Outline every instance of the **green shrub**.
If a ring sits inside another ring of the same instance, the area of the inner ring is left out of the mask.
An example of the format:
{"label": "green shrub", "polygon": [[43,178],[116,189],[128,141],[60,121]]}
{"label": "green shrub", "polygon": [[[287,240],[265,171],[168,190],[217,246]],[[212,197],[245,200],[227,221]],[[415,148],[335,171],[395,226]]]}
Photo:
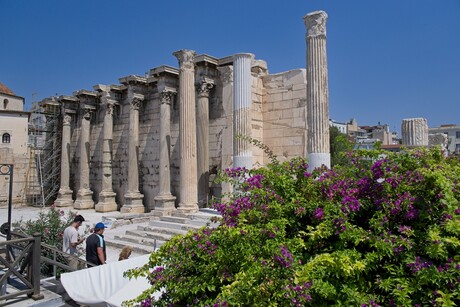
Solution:
{"label": "green shrub", "polygon": [[[202,229],[172,239],[151,255],[149,263],[126,274],[131,277],[146,276],[153,286],[136,299],[125,303],[146,306],[436,306],[453,306],[459,303],[460,261],[459,249],[460,243],[460,164],[458,158],[445,158],[439,148],[429,150],[421,149],[399,153],[376,151],[358,151],[349,155],[350,165],[331,169],[322,168],[308,173],[306,161],[298,158],[282,163],[275,161],[266,167],[252,170],[238,169],[227,170],[227,179],[233,182],[236,192],[214,207],[222,214],[221,225],[215,229]],[[162,292],[157,301],[152,295],[156,292]]]}
{"label": "green shrub", "polygon": [[[64,231],[72,222],[77,213],[73,211],[68,211],[67,214],[62,209],[58,209],[54,205],[39,212],[37,218],[24,221],[20,220],[13,224],[15,231],[19,231],[31,236],[35,233],[41,234],[41,242],[54,247],[60,251],[62,250],[63,236]],[[41,273],[46,276],[52,275],[53,269],[51,265],[42,262],[41,269]],[[45,248],[42,245],[42,255],[52,259],[56,256],[50,250]],[[56,255],[58,262],[67,263],[65,259],[59,255]],[[76,255],[80,255],[82,251]]]}

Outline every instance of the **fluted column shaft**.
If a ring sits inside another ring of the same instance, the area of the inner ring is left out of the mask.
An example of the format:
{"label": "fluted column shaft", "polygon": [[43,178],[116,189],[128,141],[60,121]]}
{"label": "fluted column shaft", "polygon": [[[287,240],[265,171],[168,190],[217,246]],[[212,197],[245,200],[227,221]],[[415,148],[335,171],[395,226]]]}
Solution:
{"label": "fluted column shaft", "polygon": [[61,163],[60,183],[60,187],[57,198],[54,204],[59,207],[72,206],[73,202],[72,197],[72,191],[69,186],[70,184],[70,154],[69,150],[70,148],[71,126],[71,116],[64,113],[63,120],[62,136]]}
{"label": "fluted column shaft", "polygon": [[90,170],[89,166],[90,156],[90,127],[91,111],[90,109],[82,108],[80,111],[80,144],[79,151],[80,155],[79,172],[79,182],[80,186],[77,193],[77,197],[74,204],[74,208],[79,209],[86,209],[94,207],[94,203],[92,197],[93,192],[89,188],[89,176]]}
{"label": "fluted column shaft", "polygon": [[251,63],[254,55],[247,53],[241,53],[233,56],[234,71],[233,75],[234,81],[233,91],[234,103],[234,108],[233,129],[234,133],[233,150],[233,167],[244,167],[248,169],[252,169],[252,155],[251,144],[245,140],[235,137],[239,135],[250,137],[252,136],[251,121],[252,92],[251,71]]}
{"label": "fluted column shaft", "polygon": [[129,119],[129,130],[128,153],[128,178],[127,191],[125,194],[125,203],[121,209],[122,214],[123,213],[131,212],[129,213],[142,213],[145,211],[142,202],[143,196],[139,191],[139,172],[138,167],[139,163],[138,161],[139,139],[139,108],[141,103],[144,99],[144,96],[139,94],[134,94],[130,92],[129,95],[130,104]]}
{"label": "fluted column shaft", "polygon": [[162,91],[160,99],[161,99],[160,110],[160,166],[159,170],[160,180],[160,191],[158,196],[171,196],[170,185],[170,140],[170,113],[171,103],[177,93],[173,91]]}
{"label": "fluted column shaft", "polygon": [[210,91],[214,85],[213,83],[203,78],[197,86],[197,92],[198,96],[197,103],[197,159],[198,181],[198,201],[200,206],[204,206],[208,202],[209,186],[209,97]]}
{"label": "fluted column shaft", "polygon": [[109,102],[105,102],[106,110],[104,117],[103,130],[103,154],[102,158],[103,174],[104,174],[103,179],[102,191],[112,192],[112,150],[111,145],[113,137],[113,103]]}
{"label": "fluted column shaft", "polygon": [[[221,138],[219,141],[221,148],[221,171],[232,167],[233,163],[233,110],[233,65],[228,65],[226,66],[222,66],[217,68],[219,72],[219,76],[222,83],[222,106],[225,116],[225,127],[229,127],[230,129],[226,128],[222,130]],[[229,195],[232,191],[232,185],[228,182],[221,182],[221,195]]]}
{"label": "fluted column shaft", "polygon": [[307,47],[307,140],[307,148],[309,164],[309,171],[322,165],[330,167],[329,121],[328,73],[327,63],[326,40],[326,26],[327,14],[321,10],[307,14],[304,18],[305,25],[307,29],[306,41]]}
{"label": "fluted column shaft", "polygon": [[181,50],[173,53],[178,59],[180,68],[179,79],[179,92],[180,114],[179,130],[180,148],[180,198],[179,209],[183,211],[198,211],[197,178],[197,160],[196,137],[196,119],[195,84],[195,72],[194,63],[195,51],[189,50]]}
{"label": "fluted column shaft", "polygon": [[117,205],[115,201],[115,194],[112,188],[112,150],[113,128],[113,111],[115,103],[116,102],[103,95],[101,101],[105,109],[103,128],[103,139],[102,162],[102,189],[99,195],[99,201],[94,208],[98,212],[102,212],[117,211]]}
{"label": "fluted column shaft", "polygon": [[129,118],[129,132],[128,157],[128,193],[134,193],[139,192],[138,165],[138,151],[139,137],[138,133],[139,117],[139,101],[135,101],[131,103]]}
{"label": "fluted column shaft", "polygon": [[174,88],[165,88],[160,94],[160,151],[159,174],[159,184],[160,190],[158,194],[155,198],[155,212],[164,215],[170,213],[165,213],[175,210],[175,201],[176,197],[171,194],[170,157],[170,144],[171,140],[170,129],[170,111],[171,105],[177,92]]}
{"label": "fluted column shaft", "polygon": [[403,119],[401,127],[402,141],[402,145],[407,146],[428,146],[428,139],[429,141],[428,132],[428,126],[426,118],[412,118],[410,119]]}

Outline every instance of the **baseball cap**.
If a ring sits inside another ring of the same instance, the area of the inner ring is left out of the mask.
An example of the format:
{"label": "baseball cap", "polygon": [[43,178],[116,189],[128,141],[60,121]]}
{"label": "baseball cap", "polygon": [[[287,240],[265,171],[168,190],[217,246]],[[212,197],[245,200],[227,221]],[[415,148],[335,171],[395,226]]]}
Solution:
{"label": "baseball cap", "polygon": [[96,228],[101,229],[108,228],[103,224],[105,223],[100,222],[96,224],[95,227]]}

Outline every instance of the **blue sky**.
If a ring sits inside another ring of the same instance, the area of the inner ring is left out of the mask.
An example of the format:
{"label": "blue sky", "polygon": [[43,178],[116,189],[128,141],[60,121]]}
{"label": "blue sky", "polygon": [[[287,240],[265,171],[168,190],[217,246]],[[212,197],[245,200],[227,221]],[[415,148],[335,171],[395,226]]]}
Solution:
{"label": "blue sky", "polygon": [[48,0],[44,1],[0,0],[0,36],[0,81],[26,100],[26,109],[30,108],[31,103],[53,95],[70,95],[74,90],[91,89],[94,84],[117,84],[119,78],[132,74],[143,75],[150,69],[164,64],[177,66],[177,61],[172,52],[181,49],[191,49],[217,57],[223,57],[239,52],[252,52],[259,59],[266,60],[271,74],[297,68],[305,68],[305,29],[302,17],[311,11],[322,10],[328,12],[327,34],[330,104],[331,118],[344,122],[356,117],[359,125],[389,124],[392,130],[399,131],[402,118],[426,117],[430,127],[451,123],[460,125],[460,0],[389,0],[381,1],[359,0],[284,0],[187,1],[119,0]]}

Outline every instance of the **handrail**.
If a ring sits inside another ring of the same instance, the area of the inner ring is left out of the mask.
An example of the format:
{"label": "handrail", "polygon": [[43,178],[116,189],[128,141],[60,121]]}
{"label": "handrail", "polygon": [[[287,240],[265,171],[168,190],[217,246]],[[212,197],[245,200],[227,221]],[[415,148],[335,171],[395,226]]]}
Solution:
{"label": "handrail", "polygon": [[[74,255],[69,254],[61,250],[60,250],[53,246],[43,243],[42,242],[42,247],[43,247],[53,252],[54,255],[59,254],[57,255],[65,256],[65,257],[77,259],[80,265],[82,264],[87,266],[88,267],[96,266],[96,265],[90,262],[84,260]],[[68,271],[75,271],[71,267],[57,261],[56,262],[56,257],[52,257],[55,259],[52,259],[42,256],[42,261],[64,269]]]}
{"label": "handrail", "polygon": [[[0,286],[2,290],[0,293],[0,299],[5,300],[25,294],[30,295],[34,300],[38,300],[44,297],[40,292],[40,269],[41,239],[41,235],[37,233],[34,233],[33,237],[22,238],[9,240],[4,242],[0,242],[1,246],[5,245],[7,246],[7,254],[5,258],[0,255],[0,262],[7,270],[0,278]],[[10,294],[6,294],[6,286],[10,276],[15,276],[28,288]],[[9,245],[18,247],[22,249],[19,255],[12,255],[13,257],[18,256],[14,259],[10,259],[10,253],[12,253],[12,249],[8,247]],[[26,242],[28,243],[25,246],[16,244]],[[27,266],[27,275],[22,274]]]}
{"label": "handrail", "polygon": [[[54,246],[41,242],[42,251],[40,260],[45,263],[49,264],[53,266],[53,276],[56,277],[57,275],[57,267],[71,272],[76,270],[64,263],[57,261],[57,256],[61,256],[67,258],[73,258],[77,260],[79,264],[79,267],[92,267],[97,265],[86,261],[74,255],[69,254],[63,251],[58,249]],[[26,238],[30,236],[26,233],[22,231],[20,232],[12,232],[13,235]],[[50,258],[43,255],[43,248],[53,253],[53,258]],[[20,248],[20,246],[13,245],[13,247]],[[15,241],[18,242],[20,241]]]}

